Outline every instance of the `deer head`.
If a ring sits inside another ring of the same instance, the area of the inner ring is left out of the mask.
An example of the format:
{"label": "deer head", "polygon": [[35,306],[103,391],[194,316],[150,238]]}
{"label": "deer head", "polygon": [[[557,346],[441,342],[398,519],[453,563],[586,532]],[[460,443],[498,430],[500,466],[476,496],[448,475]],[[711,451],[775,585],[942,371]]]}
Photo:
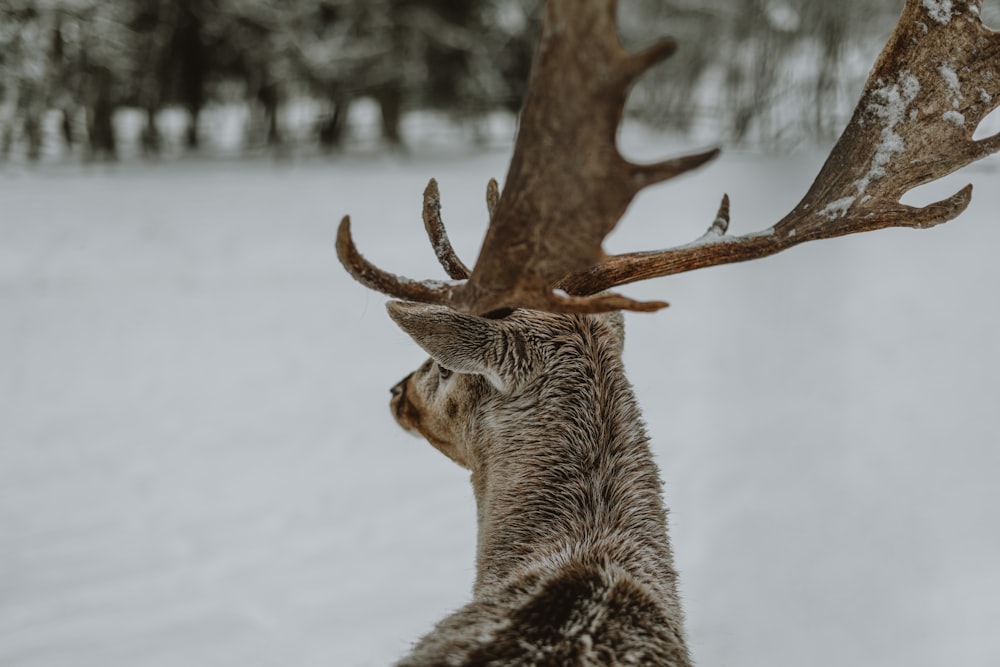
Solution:
{"label": "deer head", "polygon": [[542,375],[554,380],[573,375],[564,371],[568,354],[609,354],[613,358],[596,365],[618,367],[624,339],[622,315],[616,311],[587,318],[520,309],[502,319],[490,319],[462,313],[443,306],[393,301],[386,305],[391,318],[432,358],[392,388],[391,408],[395,419],[406,430],[418,433],[455,462],[474,471],[489,463],[489,443],[510,438],[512,429],[525,433],[534,421],[551,424],[557,417],[555,405],[549,415],[539,415],[526,406],[540,402],[540,396],[531,396],[546,383],[533,383]]}
{"label": "deer head", "polygon": [[1000,34],[984,27],[979,16],[981,0],[935,3],[907,0],[898,24],[868,78],[853,116],[807,193],[790,213],[761,231],[740,236],[728,236],[729,200],[724,196],[717,215],[702,238],[671,249],[607,256],[600,246],[640,189],[703,165],[718,153],[712,150],[647,165],[630,164],[617,151],[615,138],[629,86],[642,72],[674,51],[674,41],[665,40],[636,55],[624,52],[615,34],[615,0],[549,0],[503,195],[492,181],[488,187],[489,226],[476,264],[471,271],[453,252],[441,221],[438,188],[432,179],[424,194],[424,222],[436,253],[451,282],[409,280],[379,269],[360,254],[351,237],[349,217],[342,220],[337,239],[338,256],[349,273],[362,284],[400,299],[444,305],[464,313],[500,315],[518,307],[562,312],[599,312],[619,309],[647,311],[664,307],[664,301],[642,303],[604,291],[616,286],[715,265],[761,258],[804,242],[889,227],[927,228],[957,217],[970,203],[971,185],[944,200],[919,208],[900,204],[900,198],[915,187],[937,179],[1000,149],[1000,135],[973,140],[977,125],[1000,104]]}

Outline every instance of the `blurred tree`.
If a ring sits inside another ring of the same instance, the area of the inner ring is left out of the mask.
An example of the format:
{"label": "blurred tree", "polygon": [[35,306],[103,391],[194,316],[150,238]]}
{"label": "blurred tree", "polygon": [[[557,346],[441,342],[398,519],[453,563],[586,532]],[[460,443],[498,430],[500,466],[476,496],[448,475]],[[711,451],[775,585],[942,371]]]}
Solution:
{"label": "blurred tree", "polygon": [[11,3],[3,7],[3,16],[0,22],[0,63],[4,77],[0,86],[4,101],[2,149],[6,156],[19,138],[26,143],[28,158],[37,159],[41,151],[41,116],[44,111],[44,91],[48,70],[49,53],[44,40],[45,21],[33,4],[25,3]]}
{"label": "blurred tree", "polygon": [[96,0],[88,3],[78,2],[79,39],[77,51],[67,64],[75,70],[71,92],[82,102],[86,118],[87,140],[87,159],[117,159],[117,141],[114,125],[114,115],[122,103],[125,91],[124,81],[133,64],[127,58],[126,47],[131,34],[127,27],[128,5],[120,0],[101,2]]}
{"label": "blurred tree", "polygon": [[64,114],[62,129],[66,141],[73,141],[71,98],[66,91],[73,87],[79,67],[79,44],[73,44],[79,19],[78,12],[87,10],[87,4],[67,2],[65,6],[58,4],[24,0],[0,3],[0,112],[0,151],[6,157],[17,143],[23,144],[27,158],[36,161],[41,155],[43,147],[43,127],[46,111],[59,108]]}
{"label": "blurred tree", "polygon": [[650,122],[687,131],[706,118],[733,141],[772,142],[806,137],[827,138],[842,122],[855,93],[868,71],[848,61],[851,53],[864,53],[857,61],[870,64],[902,5],[902,0],[842,0],[834,4],[800,0],[632,0],[621,3],[623,38],[635,47],[665,33],[675,36],[680,44],[676,55],[639,83],[630,110]]}
{"label": "blurred tree", "polygon": [[286,90],[298,76],[290,65],[289,45],[296,43],[296,36],[289,28],[289,23],[299,12],[308,10],[315,3],[293,0],[272,3],[261,0],[223,0],[218,6],[209,30],[210,36],[208,48],[213,66],[210,76],[211,86],[216,92],[227,83],[237,84],[250,111],[246,132],[246,145],[251,146],[260,143],[274,147],[282,146],[284,139],[278,120],[279,109],[286,96]]}
{"label": "blurred tree", "polygon": [[345,113],[352,101],[366,96],[376,100],[381,112],[381,129],[384,140],[391,145],[402,144],[400,124],[405,110],[418,108],[448,111],[456,119],[475,117],[495,108],[517,107],[527,73],[534,36],[530,29],[537,0],[482,0],[457,3],[447,0],[327,0],[317,3],[288,3],[276,16],[279,51],[285,54],[312,94],[325,101],[326,112],[318,127],[318,136],[325,145],[333,146],[342,138]]}
{"label": "blurred tree", "polygon": [[[287,141],[279,118],[290,103],[308,97],[319,110],[313,135],[323,147],[334,148],[344,139],[347,111],[355,100],[368,97],[379,105],[381,134],[387,145],[402,145],[402,119],[409,110],[433,109],[474,127],[491,111],[519,109],[539,28],[541,0],[48,0],[0,0],[0,153],[7,156],[15,147],[36,160],[46,147],[46,119],[59,115],[62,140],[68,147],[83,142],[91,159],[117,155],[114,116],[121,107],[140,109],[145,117],[140,141],[146,154],[157,154],[162,144],[156,117],[166,106],[181,106],[190,117],[184,143],[191,149],[200,146],[199,117],[210,102],[242,100],[248,109],[247,145],[283,146]],[[709,123],[732,141],[794,141],[807,136],[828,138],[843,120],[867,65],[890,27],[903,0],[843,0],[834,4],[805,0],[622,0],[619,7],[621,36],[628,47],[637,49],[663,34],[673,34],[681,45],[676,55],[638,82],[628,112],[652,124],[689,132]]]}
{"label": "blurred tree", "polygon": [[213,66],[208,50],[206,24],[215,18],[217,8],[214,0],[116,0],[122,13],[121,20],[131,33],[119,56],[128,86],[125,97],[129,103],[144,111],[146,120],[140,140],[147,154],[158,154],[162,141],[155,121],[157,112],[167,105],[178,104],[188,112],[189,121],[185,135],[185,144],[190,150],[199,148],[198,120],[208,94],[206,82]]}

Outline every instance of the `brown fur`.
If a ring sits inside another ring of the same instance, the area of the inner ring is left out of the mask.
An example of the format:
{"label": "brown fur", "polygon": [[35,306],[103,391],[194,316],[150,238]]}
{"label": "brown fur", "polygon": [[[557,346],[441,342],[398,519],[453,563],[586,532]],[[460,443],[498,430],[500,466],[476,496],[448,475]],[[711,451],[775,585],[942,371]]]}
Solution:
{"label": "brown fur", "polygon": [[450,458],[470,470],[478,508],[477,574],[472,602],[439,624],[400,665],[689,665],[658,471],[653,461],[635,398],[621,363],[623,328],[621,315],[561,315],[519,310],[499,321],[461,314],[444,307],[391,301],[389,314],[432,358],[393,389],[392,412],[402,427],[420,434]]}

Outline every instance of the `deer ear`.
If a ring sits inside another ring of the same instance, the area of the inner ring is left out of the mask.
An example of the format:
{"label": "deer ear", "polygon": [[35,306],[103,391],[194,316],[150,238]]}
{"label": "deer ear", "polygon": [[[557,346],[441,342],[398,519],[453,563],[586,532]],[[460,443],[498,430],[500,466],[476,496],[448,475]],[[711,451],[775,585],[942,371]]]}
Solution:
{"label": "deer ear", "polygon": [[460,313],[443,306],[397,301],[389,301],[386,305],[390,318],[438,363],[453,371],[482,375],[498,389],[505,392],[510,390],[516,381],[509,370],[512,366],[502,357],[503,343],[506,334],[497,321]]}

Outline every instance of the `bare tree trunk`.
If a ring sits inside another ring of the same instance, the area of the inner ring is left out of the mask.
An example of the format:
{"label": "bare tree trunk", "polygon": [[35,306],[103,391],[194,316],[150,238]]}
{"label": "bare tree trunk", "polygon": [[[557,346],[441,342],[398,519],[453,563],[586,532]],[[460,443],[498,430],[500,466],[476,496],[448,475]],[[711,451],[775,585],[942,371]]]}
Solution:
{"label": "bare tree trunk", "polygon": [[194,151],[200,147],[200,138],[198,132],[198,120],[204,104],[205,92],[205,82],[209,66],[203,40],[203,21],[200,15],[187,6],[181,13],[175,35],[175,52],[181,59],[179,64],[180,76],[180,92],[183,103],[190,116],[190,122],[186,135],[186,147]]}
{"label": "bare tree trunk", "polygon": [[143,154],[148,157],[154,157],[160,154],[162,147],[162,136],[156,124],[156,108],[152,106],[148,106],[145,110],[145,124],[141,132],[140,138]]}
{"label": "bare tree trunk", "polygon": [[830,123],[831,119],[829,113],[824,114],[824,110],[835,109],[838,75],[843,56],[843,51],[851,20],[850,14],[844,9],[821,3],[817,9],[821,12],[817,36],[821,49],[819,69],[816,76],[813,105],[814,111],[814,136],[821,138],[826,137],[831,132]]}
{"label": "bare tree trunk", "polygon": [[401,123],[403,98],[401,90],[396,86],[387,86],[376,92],[375,98],[380,108],[382,137],[386,144],[393,148],[403,148],[403,142],[400,127]]}
{"label": "bare tree trunk", "polygon": [[22,82],[17,114],[26,143],[26,156],[28,160],[34,162],[39,160],[41,156],[43,139],[42,134],[42,115],[44,111],[44,105],[41,96],[42,92],[39,85],[32,82]]}
{"label": "bare tree trunk", "polygon": [[188,150],[195,151],[199,149],[200,145],[200,139],[198,127],[199,123],[200,108],[188,108],[189,118],[189,122],[185,134],[185,146]]}
{"label": "bare tree trunk", "polygon": [[319,121],[318,132],[319,146],[326,151],[332,151],[340,146],[344,138],[347,113],[350,103],[347,97],[334,95],[329,102],[329,112]]}
{"label": "bare tree trunk", "polygon": [[27,139],[27,157],[31,162],[36,162],[41,158],[43,141],[42,134],[42,124],[38,116],[34,113],[29,113],[23,118],[23,124],[25,135]]}
{"label": "bare tree trunk", "polygon": [[156,124],[156,114],[161,108],[165,97],[172,65],[172,48],[181,10],[177,3],[171,0],[160,0],[155,6],[155,23],[146,36],[142,57],[145,57],[148,66],[142,70],[138,83],[137,99],[139,107],[144,110],[146,118],[140,139],[143,153],[146,157],[154,157],[160,154],[163,146],[163,138]]}
{"label": "bare tree trunk", "polygon": [[277,83],[269,80],[258,92],[258,99],[263,107],[266,125],[265,143],[269,147],[281,147],[285,141],[278,121],[278,112],[280,100],[279,88]]}
{"label": "bare tree trunk", "polygon": [[95,67],[92,72],[90,90],[92,98],[88,111],[88,130],[89,134],[88,153],[88,160],[98,160],[102,159],[117,160],[117,146],[113,123],[113,116],[116,106],[113,96],[113,84],[111,72],[107,68],[101,67]]}

